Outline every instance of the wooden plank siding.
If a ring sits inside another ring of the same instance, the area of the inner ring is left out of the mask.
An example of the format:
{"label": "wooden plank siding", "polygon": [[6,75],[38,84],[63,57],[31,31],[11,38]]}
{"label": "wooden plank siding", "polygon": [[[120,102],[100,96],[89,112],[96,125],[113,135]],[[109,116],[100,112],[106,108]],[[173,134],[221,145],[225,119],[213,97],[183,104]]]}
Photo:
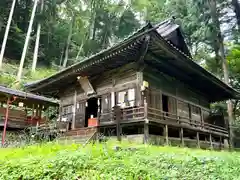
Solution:
{"label": "wooden plank siding", "polygon": [[[110,121],[112,118],[111,113],[113,105],[114,107],[117,103],[116,101],[117,99],[117,93],[121,91],[126,91],[129,89],[134,89],[135,93],[134,102],[135,107],[136,103],[140,104],[141,99],[140,87],[139,83],[142,82],[142,74],[136,71],[136,63],[131,63],[122,67],[105,72],[104,73],[94,77],[89,77],[89,80],[93,87],[96,93],[96,97],[101,100],[101,104],[100,121]],[[73,107],[75,100],[76,102],[76,108],[75,113],[76,111],[75,119],[76,125],[75,123],[75,128],[84,127],[85,119],[85,105],[87,101],[88,97],[76,80],[76,83],[71,86],[65,91],[61,95],[60,102],[64,110],[65,107]],[[72,112],[75,112],[70,110],[70,115],[68,115],[69,119],[72,120]],[[63,111],[62,115],[64,117],[66,116]],[[76,97],[73,95],[76,90]]]}
{"label": "wooden plank siding", "polygon": [[202,108],[202,109],[209,110],[210,108],[210,104],[204,94],[194,89],[193,89],[187,85],[182,83],[179,81],[163,73],[158,71],[151,67],[147,66],[144,71],[143,78],[143,80],[148,81],[151,89],[155,89],[159,90],[166,95],[170,96],[175,98]]}
{"label": "wooden plank siding", "polygon": [[[168,123],[175,123],[175,119],[181,120],[182,125],[189,125],[189,123],[198,124],[210,123],[209,119],[210,111],[210,104],[206,98],[203,93],[199,93],[190,87],[172,78],[149,67],[144,70],[143,76],[143,80],[148,82],[149,86],[148,91],[147,101],[148,103],[148,107],[156,109],[161,110],[163,115],[167,115],[165,116],[170,118],[168,118]],[[163,101],[163,95],[167,97],[167,101],[168,107],[167,112],[164,112]],[[151,118],[151,116],[156,119],[156,115],[150,113],[149,118]],[[163,116],[158,120],[162,120]],[[194,125],[192,126],[198,126]]]}
{"label": "wooden plank siding", "polygon": [[[133,123],[156,123],[161,126],[166,125],[170,128],[182,128],[200,132],[208,132],[226,137],[227,133],[225,129],[218,129],[210,124],[204,123],[204,121],[209,115],[209,109],[210,105],[203,93],[199,93],[188,86],[162,73],[153,70],[147,66],[142,72],[138,72],[134,63],[132,63],[125,66],[105,72],[104,73],[94,77],[89,77],[89,80],[96,93],[95,97],[101,102],[100,105],[97,118],[100,121],[99,126],[117,126],[116,116],[114,113],[114,106],[121,106],[121,118],[118,120],[121,126]],[[85,126],[86,101],[90,98],[84,93],[77,81],[63,93],[61,97],[61,103],[63,115],[65,111],[64,107],[75,107],[76,109],[71,111],[76,113],[74,117],[70,112],[69,120],[75,118],[75,125],[71,127],[80,128]],[[149,85],[143,93],[141,88],[144,81],[147,81]],[[129,93],[133,93],[133,97],[129,97]],[[145,108],[144,99],[146,99],[146,106]],[[166,100],[166,104],[162,103]]]}

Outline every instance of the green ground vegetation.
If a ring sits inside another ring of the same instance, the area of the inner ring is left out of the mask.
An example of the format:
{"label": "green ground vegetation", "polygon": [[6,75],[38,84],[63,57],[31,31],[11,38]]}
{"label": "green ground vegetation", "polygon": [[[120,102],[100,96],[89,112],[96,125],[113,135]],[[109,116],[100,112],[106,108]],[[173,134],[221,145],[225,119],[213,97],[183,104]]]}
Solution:
{"label": "green ground vegetation", "polygon": [[[6,180],[15,179],[67,179],[65,180],[76,179],[92,180],[99,179],[125,179],[129,180],[134,179],[164,180],[171,179],[208,180],[215,179],[232,180],[239,179],[240,175],[240,152],[220,152],[205,150],[171,147],[165,147],[149,146],[134,144],[124,142],[120,143],[112,141],[102,144],[90,144],[85,147],[76,144],[66,145],[61,145],[56,143],[52,143],[9,149],[0,149],[0,179]],[[116,146],[122,147],[116,151]]]}

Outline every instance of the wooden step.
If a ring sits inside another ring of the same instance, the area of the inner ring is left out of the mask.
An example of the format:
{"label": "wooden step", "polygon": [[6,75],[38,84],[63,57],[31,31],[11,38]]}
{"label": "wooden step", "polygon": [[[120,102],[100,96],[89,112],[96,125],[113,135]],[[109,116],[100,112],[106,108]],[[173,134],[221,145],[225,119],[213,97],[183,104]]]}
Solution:
{"label": "wooden step", "polygon": [[92,128],[93,127],[89,128],[88,127],[86,128],[80,128],[68,131],[63,134],[66,136],[84,136],[95,133],[97,129],[96,127]]}
{"label": "wooden step", "polygon": [[94,127],[88,128],[89,127],[85,128],[80,128],[72,130],[65,132],[62,136],[58,138],[58,141],[61,143],[71,143],[84,144],[96,133],[97,129],[96,127],[92,128]]}
{"label": "wooden step", "polygon": [[86,143],[88,139],[86,138],[84,139],[78,139],[74,140],[62,139],[58,139],[58,143],[63,144],[73,144],[71,143],[78,144],[85,144]]}
{"label": "wooden step", "polygon": [[64,136],[60,137],[56,140],[58,140],[58,142],[63,143],[71,143],[82,144],[86,143],[89,138],[91,138],[92,135],[87,135],[89,136]]}

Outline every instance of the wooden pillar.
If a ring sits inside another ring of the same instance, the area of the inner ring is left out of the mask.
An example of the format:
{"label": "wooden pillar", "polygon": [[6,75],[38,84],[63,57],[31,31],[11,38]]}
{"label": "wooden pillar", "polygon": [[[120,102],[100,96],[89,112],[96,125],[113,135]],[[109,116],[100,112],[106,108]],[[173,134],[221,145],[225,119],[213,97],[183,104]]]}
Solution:
{"label": "wooden pillar", "polygon": [[37,105],[36,110],[35,116],[38,117],[38,111],[39,105]]}
{"label": "wooden pillar", "polygon": [[39,117],[42,118],[42,114],[43,106],[41,104],[39,107]]}
{"label": "wooden pillar", "polygon": [[100,113],[101,108],[101,104],[100,101],[101,101],[99,97],[98,100],[98,105],[97,116],[98,126],[100,123],[100,119],[101,111]]}
{"label": "wooden pillar", "polygon": [[146,145],[149,141],[149,124],[145,122],[144,125],[144,142]]}
{"label": "wooden pillar", "polygon": [[39,107],[39,115],[38,124],[40,124],[39,120],[40,122],[42,119],[42,114],[43,106],[41,104]]}
{"label": "wooden pillar", "polygon": [[34,121],[32,121],[35,116],[35,104],[32,105],[32,110],[31,121],[30,122],[32,126],[32,122]]}
{"label": "wooden pillar", "polygon": [[36,108],[36,114],[35,115],[37,119],[36,127],[38,128],[39,124],[38,117],[39,119],[39,103]]}
{"label": "wooden pillar", "polygon": [[59,109],[59,120],[61,123],[62,119],[62,104],[60,100]]}
{"label": "wooden pillar", "polygon": [[199,136],[199,132],[197,132],[197,137],[196,135],[197,139],[197,148],[200,148],[200,143]]}
{"label": "wooden pillar", "polygon": [[47,112],[47,119],[50,120],[50,107],[46,107],[48,108],[44,110],[48,111]]}
{"label": "wooden pillar", "polygon": [[141,72],[137,72],[137,79],[136,94],[135,92],[136,96],[135,94],[136,98],[136,106],[141,106],[143,101],[142,98],[141,87],[143,83],[143,73]]}
{"label": "wooden pillar", "polygon": [[166,145],[169,145],[168,132],[168,125],[166,123],[164,130],[165,128],[164,133],[165,138],[166,142]]}
{"label": "wooden pillar", "polygon": [[73,100],[73,107],[72,111],[73,115],[71,127],[71,129],[75,129],[76,125],[75,127],[76,123],[76,113],[77,99],[77,92],[75,89]]}
{"label": "wooden pillar", "polygon": [[181,128],[180,131],[180,133],[181,145],[184,146],[184,141],[183,128]]}
{"label": "wooden pillar", "polygon": [[120,124],[121,118],[121,110],[119,106],[115,106],[114,108],[114,112],[116,119],[116,127],[117,137],[118,141],[121,141],[121,128]]}
{"label": "wooden pillar", "polygon": [[201,127],[203,127],[203,121],[204,123],[203,114],[203,109],[201,107],[200,110],[201,116],[200,114],[201,118]]}
{"label": "wooden pillar", "polygon": [[191,109],[191,105],[188,103],[189,114],[190,124],[192,127],[192,116]]}
{"label": "wooden pillar", "polygon": [[7,101],[7,105],[5,115],[4,127],[2,137],[2,147],[3,145],[4,147],[6,134],[8,121],[9,111],[10,105],[11,101],[10,103],[10,98],[8,98]]}
{"label": "wooden pillar", "polygon": [[146,121],[148,117],[147,118],[148,114],[148,106],[146,97],[144,97],[144,115],[145,121]]}
{"label": "wooden pillar", "polygon": [[115,92],[113,90],[111,93],[111,107],[113,108],[114,107],[116,103],[115,102]]}
{"label": "wooden pillar", "polygon": [[211,132],[209,135],[210,144],[210,148],[213,149],[212,138]]}
{"label": "wooden pillar", "polygon": [[101,106],[100,100],[102,99],[98,98],[98,104],[97,117],[97,131],[96,129],[97,133],[96,140],[99,141],[100,129],[100,119],[101,111],[100,113],[101,107]]}
{"label": "wooden pillar", "polygon": [[179,123],[180,124],[179,118],[180,120],[178,110],[179,107],[178,106],[178,99],[176,99],[176,117],[177,115],[176,120],[177,118],[177,123]]}
{"label": "wooden pillar", "polygon": [[144,118],[145,120],[144,125],[144,129],[143,127],[144,131],[144,143],[147,144],[149,140],[149,128],[148,113],[148,106],[146,96],[146,92],[145,90],[144,99]]}
{"label": "wooden pillar", "polygon": [[220,144],[219,147],[221,151],[222,148],[222,136],[220,136]]}

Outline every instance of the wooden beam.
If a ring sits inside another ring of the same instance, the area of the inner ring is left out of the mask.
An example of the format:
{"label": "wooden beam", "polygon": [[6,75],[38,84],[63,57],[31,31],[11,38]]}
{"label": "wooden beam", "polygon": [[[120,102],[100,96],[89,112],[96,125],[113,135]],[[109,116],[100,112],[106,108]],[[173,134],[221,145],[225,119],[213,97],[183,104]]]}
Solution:
{"label": "wooden beam", "polygon": [[139,53],[139,58],[137,62],[138,66],[137,64],[137,68],[139,71],[143,71],[144,67],[145,69],[145,64],[144,62],[145,56],[147,52],[150,40],[150,35],[147,34],[144,39],[144,42],[143,42],[139,52],[140,54]]}
{"label": "wooden beam", "polygon": [[87,95],[91,95],[96,93],[91,83],[88,78],[89,77],[84,76],[86,77],[78,76],[77,78],[79,83],[84,91]]}

